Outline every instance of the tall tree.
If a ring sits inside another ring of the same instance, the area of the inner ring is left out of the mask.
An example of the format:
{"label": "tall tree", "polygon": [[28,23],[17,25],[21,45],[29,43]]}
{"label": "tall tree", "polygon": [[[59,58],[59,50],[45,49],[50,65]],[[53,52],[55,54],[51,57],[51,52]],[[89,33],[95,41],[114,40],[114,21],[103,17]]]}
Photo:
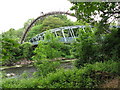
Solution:
{"label": "tall tree", "polygon": [[118,20],[119,17],[120,19],[119,13],[120,15],[120,8],[119,10],[120,6],[120,3],[118,2],[70,2],[73,3],[73,7],[72,5],[71,10],[75,10],[75,14],[78,20],[82,20],[81,19],[89,23],[95,24],[96,23],[97,23],[95,19],[97,18],[95,17],[99,16],[99,18],[101,18],[99,21],[99,27],[100,27],[102,31],[100,32],[105,32],[103,31],[107,32],[108,28],[107,28],[108,26],[106,25],[109,25],[109,22],[111,18],[114,18],[114,20]]}

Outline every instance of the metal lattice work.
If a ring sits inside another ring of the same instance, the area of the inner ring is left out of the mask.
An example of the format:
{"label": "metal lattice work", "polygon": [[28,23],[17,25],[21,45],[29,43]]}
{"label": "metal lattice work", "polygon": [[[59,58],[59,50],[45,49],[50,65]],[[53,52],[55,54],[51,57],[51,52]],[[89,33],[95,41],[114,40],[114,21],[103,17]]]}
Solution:
{"label": "metal lattice work", "polygon": [[75,17],[76,16],[72,14],[72,13],[60,11],[55,11],[53,12],[49,12],[45,14],[41,15],[32,21],[31,23],[27,28],[23,34],[21,38],[20,44],[21,42],[21,45],[24,41],[26,37],[28,32],[30,29],[34,24],[35,23],[39,20],[45,17],[52,15],[63,14]]}
{"label": "metal lattice work", "polygon": [[[48,30],[49,32],[54,33],[55,36],[60,36],[61,37],[59,41],[66,43],[71,43],[76,41],[76,37],[78,37],[78,33],[77,32],[79,28],[80,30],[80,28],[84,30],[86,27],[88,27],[92,29],[93,29],[93,26],[83,26],[78,25],[76,26],[69,26],[56,28]],[[44,40],[44,35],[45,35],[47,31],[45,31],[41,33],[30,39],[29,42],[30,42],[34,45],[37,45],[38,43],[38,41],[43,40]],[[110,28],[115,28],[113,27],[117,28],[120,28],[120,26],[110,26]]]}
{"label": "metal lattice work", "polygon": [[[76,17],[74,14],[68,12],[63,12],[63,11],[54,11],[54,12],[48,12],[48,13],[41,15],[32,21],[31,24],[26,29],[24,32],[21,38],[20,42],[22,44],[24,41],[26,37],[28,32],[30,29],[37,21],[45,17],[52,15],[56,15],[56,14],[65,14],[65,15],[69,15],[70,16]],[[53,33],[55,31],[57,32],[57,30],[59,31],[60,30],[62,31],[63,34],[63,29],[69,29],[70,28],[70,29],[74,29],[74,28],[81,28],[85,26],[68,26],[68,27],[61,27],[61,28],[56,28],[56,29],[53,29]],[[63,40],[65,40],[65,42],[67,42],[67,39],[64,37],[64,39]],[[31,39],[31,41],[36,41]],[[117,28],[120,28],[120,26],[117,27]],[[75,34],[71,31],[72,34]],[[45,32],[42,32],[45,33]],[[32,38],[35,39],[35,38]],[[116,26],[115,26],[116,27]],[[62,29],[62,30],[61,30]],[[52,30],[51,30],[52,31]],[[41,33],[42,34],[42,33]],[[41,36],[41,35],[40,35]]]}
{"label": "metal lattice work", "polygon": [[[80,28],[83,29],[87,26],[82,26],[78,25],[76,26],[72,26],[62,27],[48,30],[50,31],[48,32],[54,33],[55,36],[60,36],[61,37],[59,41],[66,43],[71,43],[75,41],[76,41],[77,33],[75,33],[79,30],[76,30]],[[38,43],[39,42],[37,41],[44,40],[44,36],[47,31],[45,31],[37,35],[31,39],[29,40],[33,45],[37,45]],[[90,25],[89,27],[92,29],[92,28]]]}

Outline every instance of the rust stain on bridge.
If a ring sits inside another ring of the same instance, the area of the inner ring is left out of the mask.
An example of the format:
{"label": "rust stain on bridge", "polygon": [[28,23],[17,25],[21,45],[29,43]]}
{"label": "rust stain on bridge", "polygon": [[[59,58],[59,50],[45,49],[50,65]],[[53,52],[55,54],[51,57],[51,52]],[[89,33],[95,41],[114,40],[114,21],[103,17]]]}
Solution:
{"label": "rust stain on bridge", "polygon": [[70,16],[74,16],[75,18],[75,15],[71,14],[73,13],[59,11],[55,11],[53,12],[49,12],[40,16],[33,20],[29,26],[27,28],[23,34],[23,35],[20,42],[22,44],[25,39],[27,35],[27,33],[35,22],[40,19],[44,17],[51,16],[49,15],[61,14],[65,14]]}

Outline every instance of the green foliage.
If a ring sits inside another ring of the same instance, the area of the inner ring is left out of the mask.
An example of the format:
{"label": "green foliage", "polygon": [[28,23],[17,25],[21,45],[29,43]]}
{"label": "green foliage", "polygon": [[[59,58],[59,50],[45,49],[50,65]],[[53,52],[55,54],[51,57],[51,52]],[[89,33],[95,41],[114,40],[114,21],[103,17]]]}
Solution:
{"label": "green foliage", "polygon": [[16,41],[18,40],[7,38],[2,38],[1,41],[2,44],[1,49],[2,50],[0,56],[1,57],[3,58],[0,58],[0,60],[2,63],[0,64],[5,65],[12,65],[16,62],[23,58],[29,60],[30,60],[33,54],[33,49],[31,43],[28,43],[20,44]]}
{"label": "green foliage", "polygon": [[120,63],[120,62],[116,62],[113,60],[109,60],[107,61],[103,62],[105,63],[99,62],[94,63],[96,64],[86,64],[85,67],[88,68],[86,67],[92,68],[92,70],[96,71],[94,70],[99,71],[108,72],[114,75],[120,75],[119,69]]}
{"label": "green foliage", "polygon": [[60,51],[61,47],[62,49],[63,43],[59,42],[58,38],[54,38],[56,37],[51,33],[52,34],[47,33],[45,36],[45,37],[44,41],[39,41],[38,47],[36,48],[34,52],[35,52],[36,55],[34,56],[34,60],[39,60],[40,58],[40,60],[45,59],[48,58],[46,59],[51,59],[56,58],[61,56],[62,52]]}
{"label": "green foliage", "polygon": [[11,79],[10,78],[8,79],[3,79],[2,82],[2,87],[5,88],[94,88],[98,87],[98,85],[106,79],[110,77],[112,77],[116,75],[118,75],[120,74],[118,68],[119,70],[118,66],[119,68],[120,63],[110,60],[103,63],[101,62],[97,62],[94,64],[87,64],[83,67],[79,69],[76,69],[78,68],[63,70],[65,69],[56,70],[58,71],[47,74],[47,76],[43,77],[35,78],[37,77],[33,78],[29,78],[25,79],[26,78],[20,79],[15,78]]}
{"label": "green foliage", "polygon": [[19,53],[20,51],[19,46],[20,44],[15,40],[7,38],[2,38],[2,42],[1,40],[2,44],[2,49],[1,58],[2,56],[1,60],[3,65],[11,65],[18,60]]}
{"label": "green foliage", "polygon": [[42,31],[43,26],[44,25],[41,24],[33,26],[29,32],[28,33],[28,37],[27,35],[26,41],[30,40],[30,39],[43,31],[43,29]]}
{"label": "green foliage", "polygon": [[[5,71],[0,71],[0,79],[4,79],[6,76],[6,75]],[[0,85],[1,85],[1,84],[0,83]]]}
{"label": "green foliage", "polygon": [[[81,19],[84,21],[89,22],[87,23],[92,22],[94,22],[95,21],[95,16],[99,14],[102,19],[100,20],[105,23],[110,17],[115,17],[116,18],[115,14],[117,14],[119,10],[115,7],[118,7],[119,5],[120,4],[116,2],[112,3],[114,2],[71,2],[73,3],[73,7],[72,5],[71,10],[75,10],[76,11],[76,15],[78,20]],[[94,17],[90,17],[93,16],[94,16]]]}
{"label": "green foliage", "polygon": [[2,80],[2,84],[1,82],[2,86],[2,88],[36,88],[37,84],[39,79],[37,78],[21,79],[11,78],[13,79],[6,79]]}
{"label": "green foliage", "polygon": [[[72,5],[71,10],[75,10],[75,16],[77,17],[78,21],[82,21],[81,20],[85,22],[89,23],[93,25],[96,25],[97,27],[96,35],[98,35],[97,39],[98,38],[100,38],[99,35],[105,33],[103,34],[109,33],[109,28],[110,24],[115,22],[115,21],[120,17],[116,15],[119,13],[119,8],[118,10],[119,4],[118,2],[113,2],[115,3],[111,2],[71,2],[73,3],[73,7]],[[110,21],[111,18],[115,18],[114,19]],[[96,18],[100,18],[99,20]]]}
{"label": "green foliage", "polygon": [[116,61],[120,61],[120,56],[119,51],[120,53],[120,47],[119,49],[120,45],[120,35],[119,37],[120,33],[120,30],[118,29],[113,29],[110,34],[107,34],[103,42],[102,48],[101,48],[104,55],[105,55],[107,59],[111,59],[111,58]]}
{"label": "green foliage", "polygon": [[32,18],[33,19],[28,19],[24,24],[24,29],[26,29],[31,23],[34,19]]}
{"label": "green foliage", "polygon": [[55,15],[54,17],[60,18],[64,23],[64,26],[70,26],[74,24],[70,19],[68,19],[66,15]]}
{"label": "green foliage", "polygon": [[65,15],[56,15],[52,16],[49,16],[45,18],[43,18],[37,21],[33,27],[32,27],[28,33],[28,37],[27,35],[26,40],[27,41],[33,37],[37,35],[35,34],[38,34],[44,31],[51,29],[60,27],[65,26],[73,25],[73,22],[72,22],[68,19],[67,18]]}
{"label": "green foliage", "polygon": [[73,43],[71,52],[75,57],[79,59],[80,60],[76,61],[76,66],[79,67],[85,63],[91,63],[95,62],[97,58],[96,55],[98,54],[97,51],[99,47],[98,46],[96,42],[95,36],[94,32],[96,31],[92,31],[95,29],[91,29],[88,27],[86,28],[83,30],[84,29],[80,29],[79,35],[77,39],[78,42]]}
{"label": "green foliage", "polygon": [[72,56],[71,55],[70,51],[71,49],[71,44],[64,44],[63,48],[62,46],[61,49],[62,53],[62,57]]}
{"label": "green foliage", "polygon": [[12,28],[10,29],[6,32],[2,33],[2,38],[9,38],[14,39],[18,39],[17,35],[16,37],[16,33],[15,29]]}
{"label": "green foliage", "polygon": [[20,51],[21,55],[20,58],[27,58],[25,59],[30,60],[33,54],[33,51],[32,44],[28,42],[26,42],[20,45],[21,53]]}
{"label": "green foliage", "polygon": [[2,38],[7,38],[14,39],[19,41],[20,40],[24,30],[25,29],[21,28],[17,30],[16,30],[12,28],[8,30],[9,31],[4,32],[1,34]]}
{"label": "green foliage", "polygon": [[15,33],[11,33],[16,36],[20,42],[21,38],[22,34],[23,34],[24,28],[21,28],[15,31],[17,32],[14,34]]}
{"label": "green foliage", "polygon": [[104,62],[105,61],[109,60],[110,59],[117,61],[120,61],[120,54],[119,56],[120,48],[119,50],[120,44],[120,39],[119,35],[120,33],[118,29],[113,29],[112,27],[111,33],[104,34],[96,35],[97,30],[94,27],[92,30],[89,28],[85,28],[84,30],[80,29],[79,35],[77,39],[77,42],[73,43],[71,51],[71,54],[75,56],[74,57],[78,59],[75,63],[75,66],[80,67],[86,63],[94,63],[100,61]]}
{"label": "green foliage", "polygon": [[41,76],[45,77],[48,73],[52,72],[56,72],[57,68],[61,65],[60,64],[59,62],[53,62],[48,60],[44,60],[44,61],[39,62],[41,61],[37,62],[35,62],[35,67],[37,68],[37,72],[34,73],[35,78],[36,76],[39,77],[37,76]]}
{"label": "green foliage", "polygon": [[[57,71],[58,72],[53,73],[49,73],[46,77],[39,81],[39,83],[38,87],[41,88],[94,88],[98,86],[98,84],[100,84],[104,79],[108,79],[104,77],[110,77],[114,76],[111,74],[118,75],[119,75],[118,66],[119,64],[116,62],[109,60],[111,61],[107,61],[103,63],[101,62],[97,62],[94,64],[86,64],[85,66],[80,69],[75,69],[77,68],[70,70],[71,69],[66,70],[62,69]],[[109,76],[106,76],[107,75]]]}
{"label": "green foliage", "polygon": [[60,27],[64,25],[64,22],[59,18],[54,17],[50,16],[46,18],[43,22],[43,26],[46,26],[42,28],[45,30],[49,30],[51,28],[55,28]]}
{"label": "green foliage", "polygon": [[44,41],[40,41],[37,47],[36,46],[34,53],[35,51],[35,55],[33,56],[33,60],[35,60],[35,66],[37,67],[38,71],[39,74],[41,75],[45,75],[49,72],[51,72],[55,71],[58,66],[59,66],[58,64],[60,63],[56,62],[53,62],[49,60],[52,59],[60,57],[62,55],[61,48],[63,45],[63,43],[59,42],[57,37],[56,39],[55,37],[52,33],[51,35],[48,31],[48,33],[46,33]]}

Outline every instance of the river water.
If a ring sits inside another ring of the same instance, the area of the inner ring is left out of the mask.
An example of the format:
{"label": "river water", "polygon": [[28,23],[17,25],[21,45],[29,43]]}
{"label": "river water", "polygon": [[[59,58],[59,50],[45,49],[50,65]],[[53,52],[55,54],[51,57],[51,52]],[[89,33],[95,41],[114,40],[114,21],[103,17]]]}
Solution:
{"label": "river water", "polygon": [[16,74],[12,77],[18,77],[22,74],[24,73],[29,77],[33,76],[32,75],[36,70],[37,69],[33,66],[25,66],[21,67],[14,67],[2,70],[3,71],[7,74],[12,74],[10,73]]}
{"label": "river water", "polygon": [[[20,77],[24,72],[28,77],[32,77],[34,72],[37,71],[35,67],[33,66],[23,66],[21,67],[13,67],[2,70],[3,71],[7,74],[14,73],[15,75],[11,77]],[[73,67],[72,63],[61,63],[60,67],[67,69],[73,68]]]}

